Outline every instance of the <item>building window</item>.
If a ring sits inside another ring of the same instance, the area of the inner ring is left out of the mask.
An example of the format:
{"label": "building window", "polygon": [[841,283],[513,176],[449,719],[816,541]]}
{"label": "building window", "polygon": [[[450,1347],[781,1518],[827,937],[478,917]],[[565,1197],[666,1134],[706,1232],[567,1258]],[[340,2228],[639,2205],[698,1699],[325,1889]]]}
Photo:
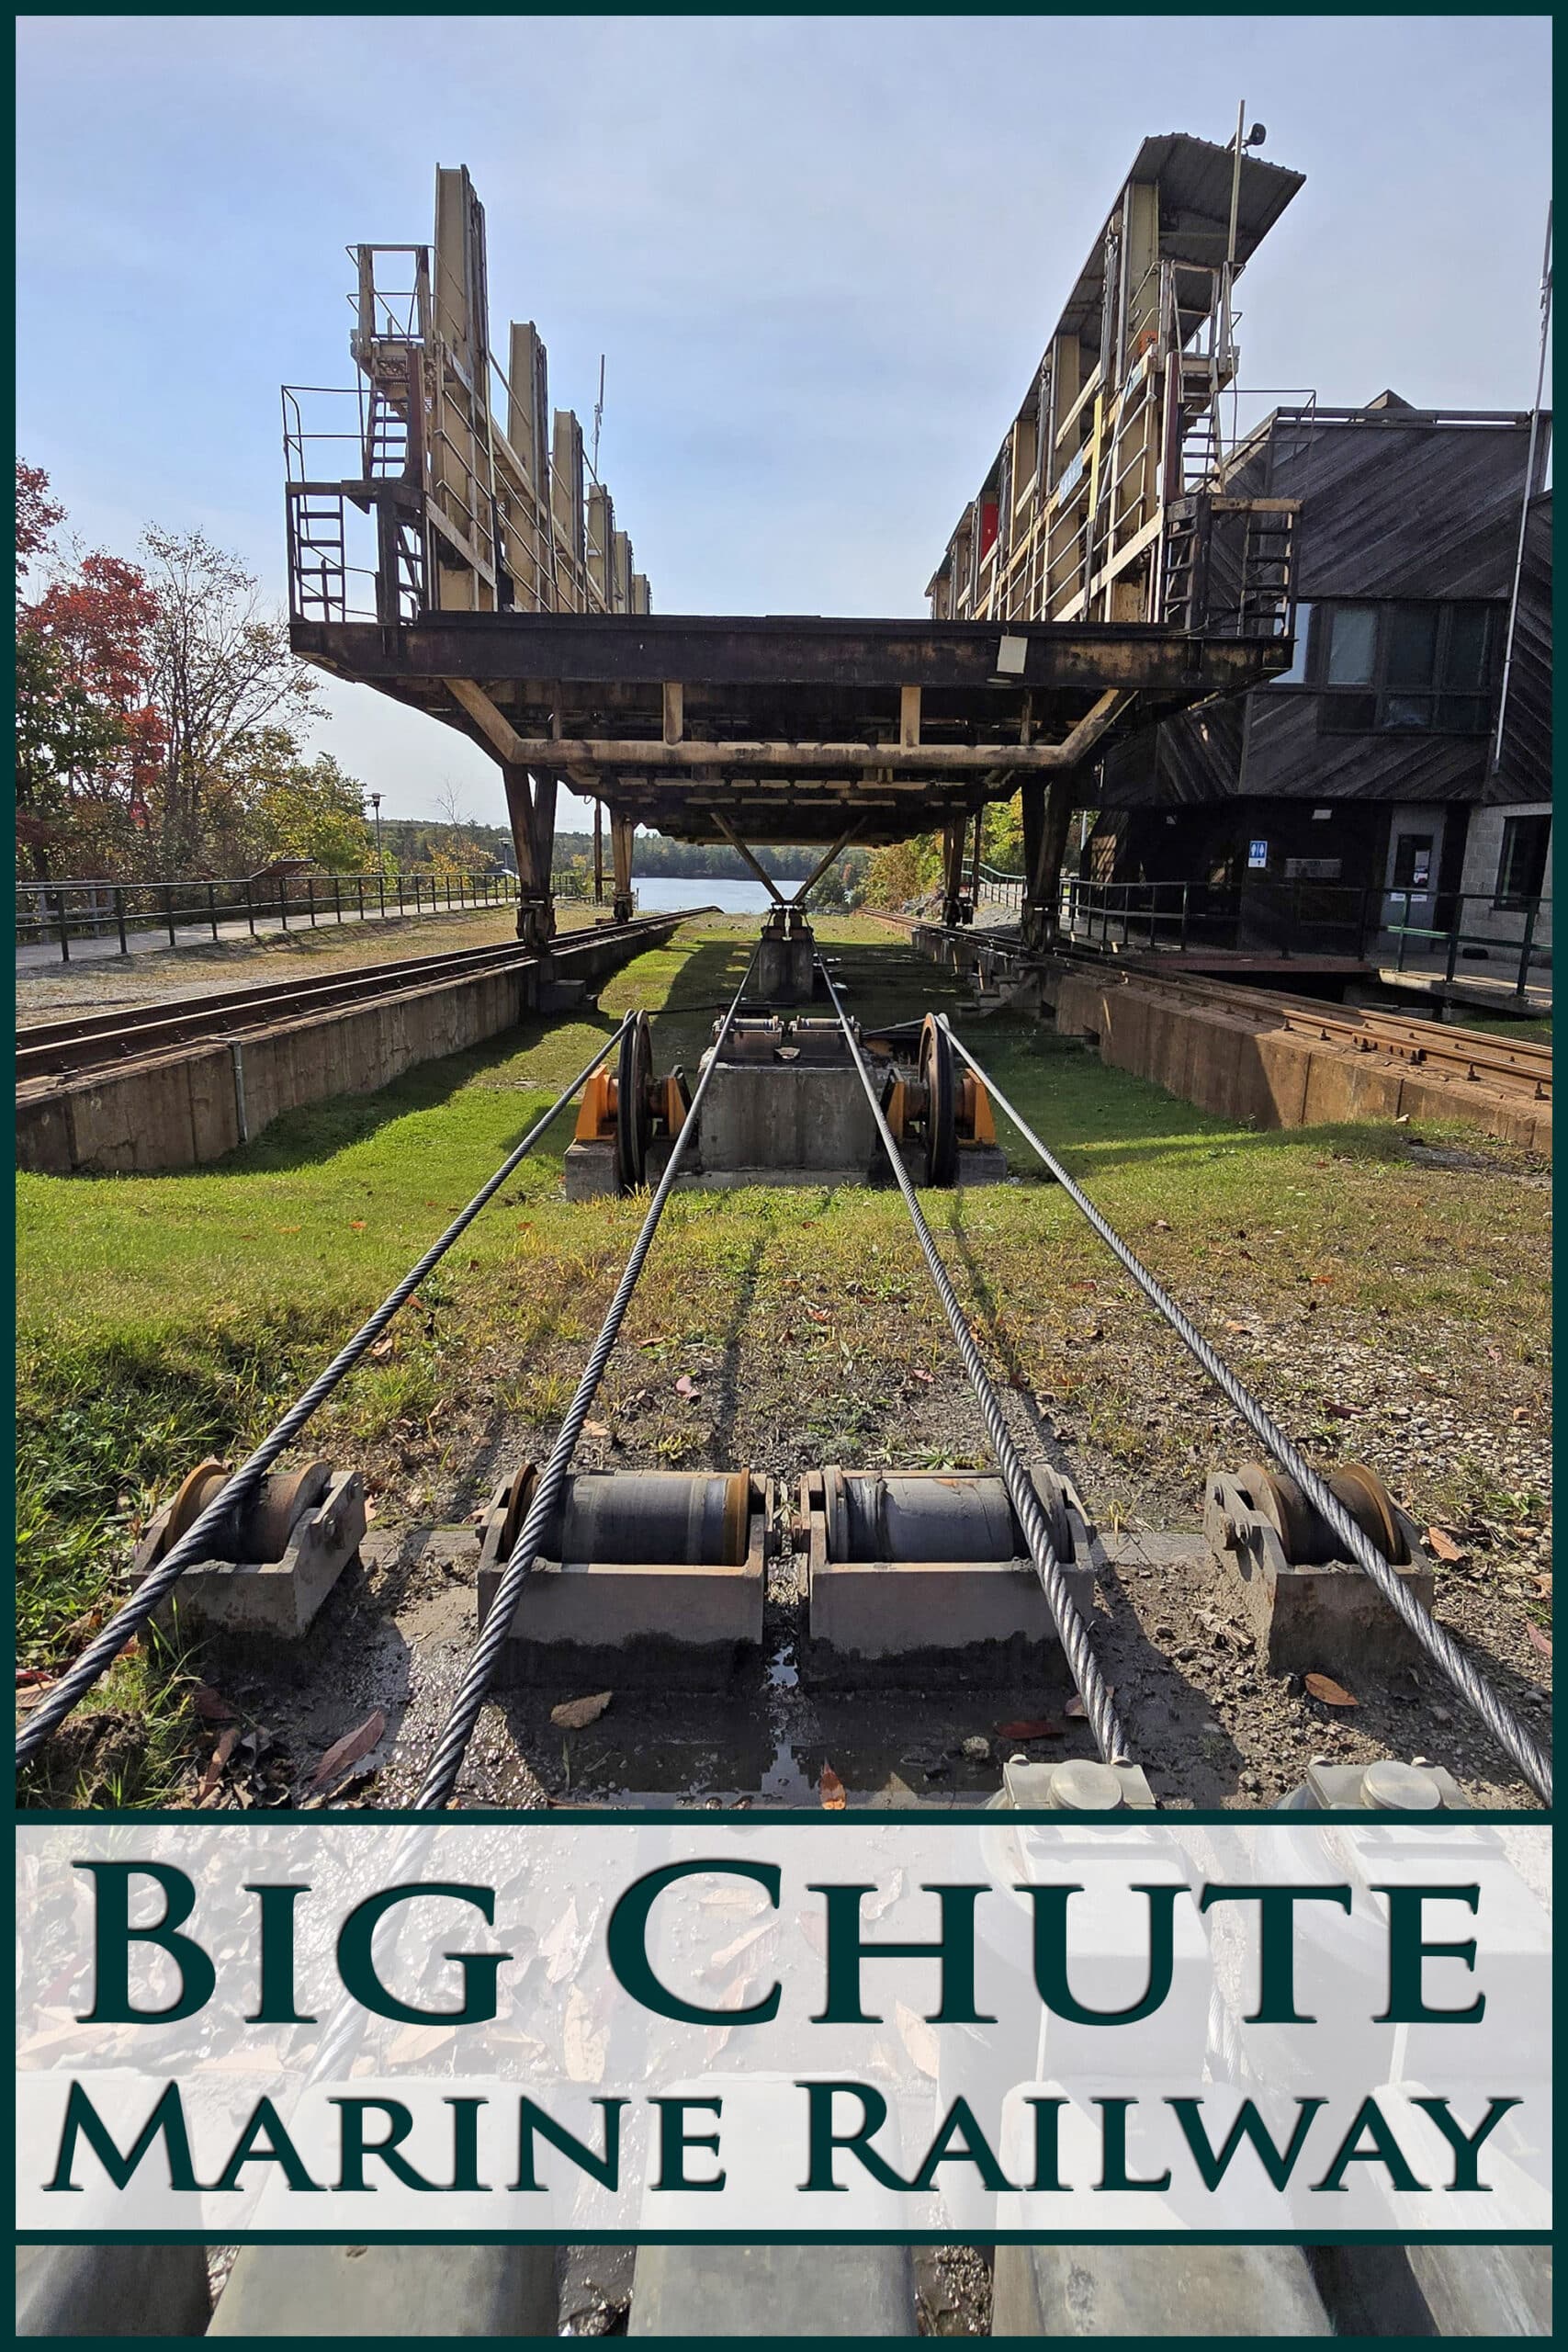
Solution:
{"label": "building window", "polygon": [[1320,691],[1319,727],[1331,732],[1426,731],[1471,735],[1485,733],[1489,716],[1488,681],[1492,636],[1492,607],[1483,604],[1409,603],[1318,605],[1308,653],[1307,682]]}
{"label": "building window", "polygon": [[1298,603],[1294,608],[1293,624],[1293,650],[1290,668],[1275,675],[1271,683],[1276,685],[1302,686],[1307,684],[1307,658],[1313,606],[1307,603]]}
{"label": "building window", "polygon": [[1542,894],[1548,862],[1551,820],[1550,814],[1512,817],[1505,821],[1494,906],[1498,910],[1519,910]]}

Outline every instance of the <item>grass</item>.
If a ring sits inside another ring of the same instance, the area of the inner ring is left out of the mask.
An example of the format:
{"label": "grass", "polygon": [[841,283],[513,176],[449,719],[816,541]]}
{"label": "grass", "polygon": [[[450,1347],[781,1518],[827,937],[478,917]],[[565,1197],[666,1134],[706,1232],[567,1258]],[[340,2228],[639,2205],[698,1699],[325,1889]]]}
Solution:
{"label": "grass", "polygon": [[[754,924],[707,918],[637,960],[604,989],[600,1015],[532,1024],[503,1043],[414,1071],[383,1092],[289,1115],[214,1169],[159,1178],[18,1178],[18,1634],[21,1663],[57,1668],[116,1602],[136,1531],[194,1462],[210,1452],[231,1461],[257,1439],[480,1183],[630,1004],[650,1012],[656,1069],[692,1068],[744,967]],[[1023,1019],[970,1023],[969,1042],[1138,1252],[1310,1446],[1352,1452],[1338,1400],[1356,1385],[1391,1397],[1455,1381],[1484,1427],[1544,1424],[1548,1347],[1540,1297],[1550,1195],[1520,1156],[1462,1133],[1495,1167],[1491,1176],[1416,1163],[1401,1131],[1366,1126],[1259,1135],[1213,1120]],[[594,1409],[630,1457],[665,1463],[981,1459],[978,1422],[953,1399],[951,1342],[896,1193],[855,1187],[675,1194]],[[501,1432],[525,1425],[547,1446],[645,1210],[641,1201],[568,1205],[558,1189],[569,1113],[398,1318],[389,1353],[355,1374],[313,1423],[309,1450],[364,1466],[382,1526],[472,1508],[476,1464]],[[928,1213],[999,1377],[1038,1396],[1057,1428],[1099,1464],[1094,1499],[1105,1520],[1146,1511],[1150,1492],[1183,1496],[1238,1435],[1176,1342],[1166,1340],[1060,1189],[1038,1181],[1021,1146],[1008,1186],[929,1197]],[[120,1803],[166,1796],[184,1753],[186,1665],[152,1650],[128,1657],[105,1679],[100,1704],[146,1724],[143,1746],[115,1768]],[[854,917],[819,926],[863,1020],[961,998],[881,925]],[[1418,1466],[1414,1507],[1449,1523],[1538,1517],[1545,1498],[1483,1443]]]}

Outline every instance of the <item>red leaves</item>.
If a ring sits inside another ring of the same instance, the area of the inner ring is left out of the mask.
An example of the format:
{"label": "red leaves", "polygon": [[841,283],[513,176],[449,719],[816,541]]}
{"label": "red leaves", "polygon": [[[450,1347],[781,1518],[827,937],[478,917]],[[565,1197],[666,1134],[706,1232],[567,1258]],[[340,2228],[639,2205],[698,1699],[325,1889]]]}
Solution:
{"label": "red leaves", "polygon": [[338,1778],[378,1744],[386,1727],[385,1713],[378,1708],[365,1722],[333,1744],[321,1759],[310,1784],[311,1792],[319,1791]]}
{"label": "red leaves", "polygon": [[1061,1736],[1061,1726],[1049,1719],[1041,1718],[1011,1722],[999,1726],[998,1736],[1005,1739],[1030,1740]]}
{"label": "red leaves", "polygon": [[825,1810],[843,1810],[846,1804],[846,1792],[844,1783],[830,1765],[825,1763],[819,1783],[820,1804]]}

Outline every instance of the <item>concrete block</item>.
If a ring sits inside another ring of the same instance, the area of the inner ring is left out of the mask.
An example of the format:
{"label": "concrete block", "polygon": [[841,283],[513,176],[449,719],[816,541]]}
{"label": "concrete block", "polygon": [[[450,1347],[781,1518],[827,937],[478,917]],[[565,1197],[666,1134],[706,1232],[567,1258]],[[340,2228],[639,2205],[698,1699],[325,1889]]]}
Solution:
{"label": "concrete block", "polygon": [[[275,1563],[210,1561],[187,1569],[154,1616],[162,1625],[198,1626],[231,1634],[296,1640],[308,1630],[340,1575],[355,1555],[367,1526],[362,1475],[355,1470],[334,1475],[321,1503],[296,1521],[282,1557]],[[133,1582],[139,1584],[156,1564],[157,1544],[167,1517],[166,1510],[152,1522],[132,1566]]]}
{"label": "concrete block", "polygon": [[[1274,1530],[1254,1512],[1242,1491],[1222,1473],[1207,1480],[1203,1527],[1211,1550],[1236,1581],[1267,1667],[1277,1673],[1317,1669],[1348,1674],[1407,1664],[1420,1653],[1413,1636],[1368,1576],[1354,1562],[1300,1566],[1291,1565]],[[1406,1522],[1411,1563],[1395,1570],[1400,1579],[1429,1610],[1434,1595],[1433,1571],[1420,1558]]]}
{"label": "concrete block", "polygon": [[816,942],[810,933],[781,938],[765,930],[759,944],[754,983],[758,995],[770,1003],[794,1003],[810,1001],[814,989]]}
{"label": "concrete block", "polygon": [[1553,2253],[1548,2245],[1314,2245],[1306,2250],[1316,2286],[1341,2335],[1388,2336],[1469,2335],[1488,2337],[1551,2335],[1552,2327]]}
{"label": "concrete block", "polygon": [[[737,1566],[626,1566],[540,1561],[529,1576],[515,1611],[498,1678],[502,1683],[551,1682],[601,1670],[620,1683],[705,1687],[727,1679],[745,1653],[761,1645],[764,1577],[760,1561]],[[500,1581],[500,1568],[484,1568],[478,1578],[479,1623],[484,1623]]]}
{"label": "concrete block", "polygon": [[[985,1671],[987,1652],[998,1651],[998,1671],[1010,1670],[1017,1650],[1057,1643],[1054,1622],[1033,1566],[1027,1562],[830,1562],[813,1566],[808,1586],[812,1673],[819,1679],[859,1668],[897,1668],[901,1679],[970,1678]],[[1085,1613],[1092,1607],[1094,1575],[1090,1566],[1077,1566],[1064,1571],[1074,1600]]]}
{"label": "concrete block", "polygon": [[202,2246],[117,2241],[99,2245],[19,2245],[16,2251],[16,2334],[20,2336],[116,2337],[126,2336],[200,2336],[208,2331],[209,2298],[206,2252]]}
{"label": "concrete block", "polygon": [[724,1063],[715,1069],[701,1111],[695,1147],[697,1166],[703,1175],[746,1170],[860,1171],[863,1182],[881,1157],[881,1146],[861,1081],[852,1066],[789,1065],[759,1066]]}
{"label": "concrete block", "polygon": [[322,2336],[554,2336],[558,2324],[554,2248],[548,2245],[480,2245],[447,2243],[433,2245],[375,2244],[354,2247],[304,2244],[242,2247],[208,2332],[214,2335]]}
{"label": "concrete block", "polygon": [[842,2245],[818,2244],[748,2245],[684,2244],[641,2246],[637,2255],[628,2331],[629,2335],[852,2337],[916,2335],[917,2302],[912,2248],[905,2245]]}
{"label": "concrete block", "polygon": [[1291,2246],[1179,2245],[998,2245],[995,2254],[992,2330],[994,2335],[1213,2336],[1241,2341],[1273,2335],[1330,2335],[1334,2331],[1301,2249]]}

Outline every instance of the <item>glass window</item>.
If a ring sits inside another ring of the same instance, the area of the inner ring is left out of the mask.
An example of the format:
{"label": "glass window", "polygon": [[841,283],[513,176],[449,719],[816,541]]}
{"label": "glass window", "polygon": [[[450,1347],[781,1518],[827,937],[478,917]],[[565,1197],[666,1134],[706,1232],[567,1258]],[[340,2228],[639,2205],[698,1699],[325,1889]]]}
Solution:
{"label": "glass window", "polygon": [[1389,613],[1382,683],[1393,688],[1429,690],[1434,683],[1440,607],[1428,605],[1403,605],[1392,606]]}
{"label": "glass window", "polygon": [[1406,833],[1397,838],[1391,887],[1395,889],[1425,891],[1431,883],[1434,841],[1433,836]]}
{"label": "glass window", "polygon": [[1292,658],[1289,668],[1276,675],[1272,682],[1276,685],[1302,685],[1306,683],[1308,651],[1313,605],[1307,603],[1299,603],[1294,609],[1294,639]]}
{"label": "glass window", "polygon": [[1485,605],[1454,605],[1449,610],[1449,626],[1440,681],[1450,690],[1461,694],[1483,687],[1486,676],[1490,613]]}
{"label": "glass window", "polygon": [[1325,682],[1333,686],[1370,685],[1373,680],[1376,648],[1376,607],[1345,605],[1333,607],[1330,622]]}
{"label": "glass window", "polygon": [[1550,814],[1509,818],[1505,823],[1495,903],[1500,908],[1517,908],[1541,895],[1546,876],[1551,821]]}

